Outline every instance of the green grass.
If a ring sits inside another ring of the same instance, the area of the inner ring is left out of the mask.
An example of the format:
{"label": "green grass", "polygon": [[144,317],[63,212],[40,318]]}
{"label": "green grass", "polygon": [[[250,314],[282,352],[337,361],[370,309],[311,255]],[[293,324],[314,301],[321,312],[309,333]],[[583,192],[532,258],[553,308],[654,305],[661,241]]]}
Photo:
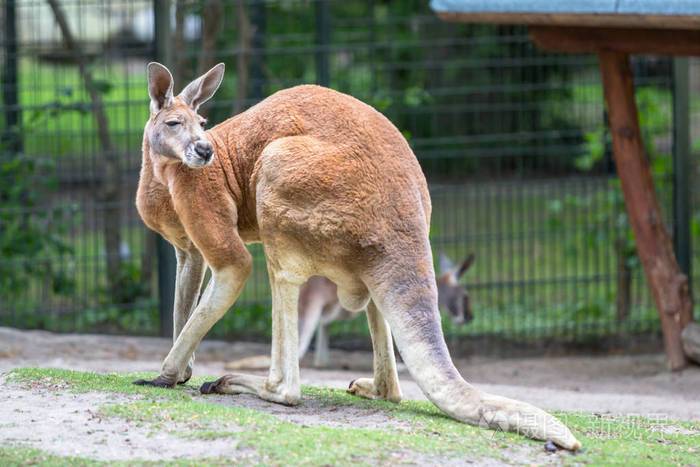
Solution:
{"label": "green grass", "polygon": [[[99,391],[140,396],[128,402],[104,405],[100,410],[102,416],[122,418],[136,424],[147,424],[157,429],[166,429],[174,423],[178,423],[177,434],[185,438],[199,437],[203,439],[230,438],[241,446],[254,449],[259,463],[281,465],[371,465],[392,463],[392,453],[412,453],[425,456],[435,462],[451,458],[476,461],[487,458],[505,462],[527,462],[527,456],[534,456],[542,462],[541,444],[510,433],[499,433],[459,423],[446,417],[429,402],[407,401],[397,405],[386,402],[359,399],[337,390],[307,387],[303,391],[304,400],[317,402],[321,410],[336,410],[347,405],[373,413],[378,411],[410,427],[406,431],[391,427],[361,428],[344,428],[290,423],[263,412],[243,407],[208,403],[205,398],[192,398],[203,377],[185,386],[170,390],[132,386],[131,380],[144,374],[119,375],[115,374],[104,375],[63,370],[26,368],[13,371],[9,376],[11,381],[54,384],[81,392]],[[571,428],[584,445],[584,450],[576,455],[560,451],[556,459],[565,464],[580,465],[620,465],[632,462],[636,465],[696,465],[700,451],[700,424],[638,417],[607,417],[581,413],[558,413],[559,417]],[[34,449],[11,447],[0,448],[0,462],[4,465],[18,465],[30,462],[49,465],[76,463],[91,464],[88,460],[59,458]],[[671,429],[683,429],[695,434],[679,434]],[[212,459],[201,463],[217,463],[223,460]],[[525,457],[511,457],[515,451]],[[244,430],[230,430],[231,425]]]}
{"label": "green grass", "polygon": [[[60,456],[48,453],[39,449],[34,448],[11,446],[0,446],[0,464],[4,467],[9,467],[35,465],[58,467],[69,467],[114,466],[118,467],[145,466],[155,466],[162,465],[162,462],[144,461],[133,460],[127,461],[111,461],[107,462],[71,456]],[[197,467],[202,466],[229,466],[231,462],[224,459],[198,459],[196,460],[174,460],[168,461],[168,465],[187,466]]]}
{"label": "green grass", "polygon": [[87,459],[75,457],[68,457],[53,455],[39,449],[34,448],[20,447],[0,446],[0,465],[8,467],[35,465],[54,466],[85,466],[102,465],[103,463]]}

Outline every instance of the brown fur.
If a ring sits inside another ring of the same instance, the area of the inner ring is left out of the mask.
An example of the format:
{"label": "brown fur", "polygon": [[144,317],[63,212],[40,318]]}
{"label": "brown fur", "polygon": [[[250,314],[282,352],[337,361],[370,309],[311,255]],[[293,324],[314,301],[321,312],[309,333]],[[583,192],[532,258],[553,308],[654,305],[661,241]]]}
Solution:
{"label": "brown fur", "polygon": [[[202,392],[253,393],[268,400],[289,404],[299,402],[297,307],[301,285],[312,275],[326,276],[337,285],[340,304],[353,312],[367,307],[375,355],[375,378],[356,380],[349,390],[359,395],[399,401],[400,397],[391,340],[392,332],[408,369],[429,398],[450,415],[466,422],[519,431],[537,438],[551,438],[564,447],[576,449],[580,444],[563,425],[542,411],[526,404],[483,393],[464,381],[451,362],[440,327],[437,291],[428,236],[431,206],[426,181],[416,159],[403,136],[383,115],[355,98],[322,87],[305,85],[281,91],[203,134],[196,108],[212,95],[223,75],[223,66],[216,67],[173,98],[171,76],[161,65],[149,65],[149,87],[153,111],[144,136],[144,159],[136,205],[145,222],[179,248],[198,250],[212,271],[212,279],[201,300],[178,335],[158,378],[144,383],[170,387],[186,377],[187,365],[199,341],[235,300],[251,270],[251,258],[244,243],[263,242],[273,294],[272,362],[268,378],[233,373],[202,387]],[[210,144],[214,150],[214,161],[195,155],[195,144]]]}

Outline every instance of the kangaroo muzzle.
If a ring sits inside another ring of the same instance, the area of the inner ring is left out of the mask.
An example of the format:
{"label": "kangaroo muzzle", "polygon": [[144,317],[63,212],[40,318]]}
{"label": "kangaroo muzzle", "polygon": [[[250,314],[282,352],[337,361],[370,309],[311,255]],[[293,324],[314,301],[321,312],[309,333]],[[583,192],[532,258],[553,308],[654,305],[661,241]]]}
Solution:
{"label": "kangaroo muzzle", "polygon": [[190,167],[195,168],[203,167],[209,164],[213,160],[214,154],[214,150],[212,144],[205,140],[198,140],[187,149],[184,162]]}

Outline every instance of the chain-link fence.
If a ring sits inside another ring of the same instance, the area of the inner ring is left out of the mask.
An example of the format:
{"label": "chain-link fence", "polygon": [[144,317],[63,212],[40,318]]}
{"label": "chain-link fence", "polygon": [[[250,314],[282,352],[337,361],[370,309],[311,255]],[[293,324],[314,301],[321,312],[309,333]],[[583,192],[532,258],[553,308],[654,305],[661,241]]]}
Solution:
{"label": "chain-link fence", "polygon": [[[350,94],[375,106],[393,121],[410,142],[430,182],[434,210],[431,236],[436,258],[442,252],[457,262],[473,252],[477,259],[465,277],[475,320],[459,327],[443,321],[453,344],[481,341],[480,335],[494,342],[614,342],[658,334],[658,320],[645,285],[614,173],[596,59],[592,57],[541,53],[529,41],[525,27],[446,24],[435,17],[424,2],[329,1],[119,0],[5,0],[2,9],[2,84],[0,196],[0,324],[53,330],[152,334],[159,333],[158,291],[159,251],[157,239],[142,226],[133,204],[140,164],[143,127],[149,114],[144,65],[157,58],[172,69],[177,89],[220,60],[228,65],[223,85],[205,110],[211,123],[219,122],[280,89],[300,83],[316,82]],[[659,194],[666,212],[671,213],[673,179],[671,149],[674,83],[670,59],[634,58],[640,114]],[[213,331],[218,336],[264,337],[269,334],[269,290],[261,247],[253,244],[254,272],[239,301]],[[367,334],[364,317],[335,325],[333,333],[347,337]],[[700,240],[700,192],[694,192],[692,238]],[[691,61],[690,111],[698,111],[696,68]]]}

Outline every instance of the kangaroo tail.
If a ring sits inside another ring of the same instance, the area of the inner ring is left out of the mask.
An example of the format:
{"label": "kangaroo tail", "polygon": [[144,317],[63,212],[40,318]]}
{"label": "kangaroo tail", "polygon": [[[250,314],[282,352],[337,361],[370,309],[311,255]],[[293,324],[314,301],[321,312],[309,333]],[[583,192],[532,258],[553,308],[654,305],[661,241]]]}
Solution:
{"label": "kangaroo tail", "polygon": [[257,356],[247,357],[225,363],[225,369],[234,371],[245,370],[265,370],[269,368],[271,364],[271,360],[269,355],[259,355]]}
{"label": "kangaroo tail", "polygon": [[385,266],[371,274],[367,281],[372,297],[390,326],[400,353],[410,373],[428,399],[450,416],[460,421],[497,430],[512,431],[538,440],[550,440],[565,449],[576,450],[582,446],[568,428],[558,420],[544,411],[527,403],[486,393],[471,385],[462,378],[452,361],[443,336],[438,308],[436,284],[429,251],[417,264],[405,264],[401,268]]}

